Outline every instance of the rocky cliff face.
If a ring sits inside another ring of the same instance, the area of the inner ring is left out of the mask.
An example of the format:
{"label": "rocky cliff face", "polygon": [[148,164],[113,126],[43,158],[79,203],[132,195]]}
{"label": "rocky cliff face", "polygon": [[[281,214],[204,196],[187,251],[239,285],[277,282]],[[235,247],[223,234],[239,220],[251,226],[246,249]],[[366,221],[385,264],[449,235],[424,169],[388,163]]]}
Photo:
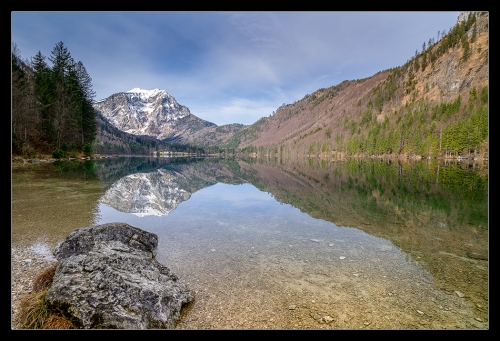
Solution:
{"label": "rocky cliff face", "polygon": [[171,138],[178,138],[206,127],[215,126],[215,124],[201,119],[191,114],[188,108],[182,105],[178,104],[174,97],[170,95],[164,90],[155,89],[153,90],[146,90],[135,88],[129,91],[114,94],[109,97],[94,104],[94,108],[112,124],[119,129],[125,132],[136,135],[145,135],[152,136],[161,140]]}
{"label": "rocky cliff face", "polygon": [[[415,73],[417,84],[417,88],[422,97],[427,96],[429,100],[440,101],[448,101],[460,96],[467,98],[469,92],[474,86],[478,89],[488,85],[489,74],[488,65],[489,60],[488,55],[489,51],[488,47],[489,43],[488,30],[488,15],[477,18],[476,27],[476,37],[474,42],[470,44],[470,55],[466,61],[463,60],[463,45],[450,50],[442,56],[438,58],[433,66],[419,71]],[[464,21],[471,12],[464,12],[459,17],[458,22]],[[471,39],[473,32],[473,28],[467,32],[467,36]]]}

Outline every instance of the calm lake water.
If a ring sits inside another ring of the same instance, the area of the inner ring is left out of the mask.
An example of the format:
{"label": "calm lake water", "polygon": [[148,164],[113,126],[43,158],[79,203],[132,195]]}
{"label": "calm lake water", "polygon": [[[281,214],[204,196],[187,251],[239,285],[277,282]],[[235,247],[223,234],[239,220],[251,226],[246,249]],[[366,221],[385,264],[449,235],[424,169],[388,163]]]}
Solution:
{"label": "calm lake water", "polygon": [[184,315],[178,327],[182,329],[363,329],[488,329],[489,314],[488,211],[488,164],[428,161],[408,162],[370,160],[327,161],[316,159],[284,160],[255,160],[121,157],[84,162],[62,162],[15,166],[12,170],[12,244],[29,247],[48,258],[56,244],[75,228],[111,222],[124,222],[159,235],[158,260],[168,267],[196,293],[195,303]]}

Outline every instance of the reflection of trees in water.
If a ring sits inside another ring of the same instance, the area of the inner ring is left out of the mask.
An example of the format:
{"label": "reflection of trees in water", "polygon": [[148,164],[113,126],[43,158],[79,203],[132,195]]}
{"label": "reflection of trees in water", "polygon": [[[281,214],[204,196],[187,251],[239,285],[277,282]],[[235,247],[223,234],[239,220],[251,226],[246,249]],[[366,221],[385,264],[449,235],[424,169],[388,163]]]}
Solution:
{"label": "reflection of trees in water", "polygon": [[90,179],[92,170],[103,181],[110,183],[133,173],[152,173],[152,180],[159,169],[169,173],[177,187],[191,193],[216,183],[238,183],[249,182],[259,189],[271,193],[276,200],[290,204],[313,217],[329,221],[339,226],[355,227],[375,236],[388,239],[428,269],[440,285],[450,291],[458,290],[468,294],[473,299],[487,307],[487,264],[481,265],[488,254],[488,176],[483,167],[476,167],[456,162],[421,161],[405,162],[374,159],[350,159],[334,162],[317,159],[291,159],[284,162],[262,162],[257,159],[247,162],[228,159],[150,158],[128,157],[93,161],[85,165],[59,165],[62,176],[84,176]]}
{"label": "reflection of trees in water", "polygon": [[[232,172],[220,171],[224,167],[228,169],[239,167],[237,163],[230,159],[208,158],[182,157],[174,157],[170,158],[162,157],[120,157],[105,159],[95,161],[95,171],[101,180],[108,183],[112,183],[125,176],[136,173],[149,173],[161,168],[172,170],[181,173],[197,173],[199,178],[209,178],[212,182],[218,175],[221,179],[221,182],[231,182],[233,177]],[[237,182],[242,180],[233,180]]]}
{"label": "reflection of trees in water", "polygon": [[44,170],[50,172],[50,177],[60,177],[77,180],[80,179],[85,181],[100,180],[95,171],[95,161],[56,161],[47,165],[48,167],[52,166],[52,171],[46,169]]}
{"label": "reflection of trees in water", "polygon": [[[457,290],[467,294],[469,299],[486,307],[488,299],[488,262],[480,259],[488,257],[488,176],[483,167],[474,167],[461,163],[442,163],[435,161],[401,162],[366,159],[331,162],[317,159],[291,159],[284,162],[261,162],[254,158],[252,163],[227,159],[123,157],[83,162],[62,162],[44,165],[34,165],[30,172],[43,172],[43,178],[61,177],[79,181],[102,181],[109,185],[130,174],[143,173],[152,173],[153,182],[158,169],[168,172],[179,187],[191,193],[219,182],[232,184],[251,183],[260,190],[271,193],[276,200],[290,204],[313,217],[332,222],[337,225],[354,227],[375,236],[390,240],[414,260],[418,260],[433,276],[439,286],[451,292]],[[92,216],[89,208],[97,209],[98,191],[86,201],[72,196],[72,190],[67,189],[67,196],[57,202],[65,202],[63,222],[56,211],[49,216],[59,216],[56,222],[62,222],[67,231],[83,225],[68,213],[68,203],[74,206],[79,218]],[[44,224],[45,214],[36,220],[47,226],[54,226],[54,218]],[[35,211],[45,212],[57,206],[50,205]],[[21,226],[27,223],[16,218],[12,223]],[[38,197],[32,202],[41,204]],[[28,233],[23,229],[19,228],[20,233]],[[24,193],[20,197],[26,197],[30,193]],[[13,216],[18,217],[18,213],[13,211]]]}
{"label": "reflection of trees in water", "polygon": [[[112,183],[99,201],[122,212],[143,215],[167,215],[178,206],[181,202],[189,199],[191,194],[203,188],[214,185],[218,182],[229,183],[241,183],[242,181],[233,177],[233,172],[228,169],[237,165],[234,161],[215,159],[159,158],[154,159],[140,158],[129,160],[117,160],[117,164],[121,166],[118,173],[116,166],[111,162],[102,167],[104,177],[108,180],[119,175],[127,174]],[[111,176],[103,170],[110,171]],[[123,161],[127,163],[125,168]]]}
{"label": "reflection of trees in water", "polygon": [[487,265],[482,265],[480,259],[488,256],[488,178],[479,170],[459,163],[447,164],[436,162],[404,162],[367,159],[352,159],[326,163],[317,159],[289,160],[283,164],[271,163],[260,163],[248,164],[241,162],[241,175],[261,190],[269,192],[279,201],[290,204],[314,217],[330,221],[339,226],[348,226],[358,228],[372,235],[388,239],[428,269],[441,287],[452,292],[458,290],[468,294],[471,300],[486,307],[488,294]]}
{"label": "reflection of trees in water", "polygon": [[201,159],[197,158],[167,158],[145,157],[119,157],[115,158],[109,158],[95,161],[96,163],[96,172],[101,180],[107,182],[113,182],[125,176],[135,173],[141,172],[146,173],[157,169],[164,166],[180,164],[195,164],[196,162],[200,162]]}
{"label": "reflection of trees in water", "polygon": [[44,242],[53,246],[75,228],[93,224],[98,210],[97,204],[101,194],[101,183],[93,168],[94,161],[62,161],[58,162],[43,163],[20,167],[12,170],[12,209],[11,232],[13,245],[31,244],[42,238]]}
{"label": "reflection of trees in water", "polygon": [[[340,192],[343,196],[343,200],[351,203],[353,209],[363,208],[359,214],[380,213],[390,214],[395,206],[398,210],[414,214],[420,214],[422,210],[443,210],[448,217],[453,211],[459,211],[460,220],[464,223],[486,226],[488,218],[487,205],[488,178],[476,170],[467,168],[458,163],[445,165],[435,162],[405,162],[365,159],[359,160],[351,159],[341,162],[331,162],[327,164],[322,160],[308,159],[306,168],[300,161],[285,164],[283,168],[291,173],[295,173],[311,183],[321,184],[319,192],[324,192],[334,197]],[[324,213],[328,216],[329,207],[325,206]],[[306,201],[314,201],[316,196],[311,196]],[[285,191],[283,200],[288,200]],[[322,207],[321,201],[315,206]],[[304,208],[307,213],[314,214],[318,212],[309,212]]]}

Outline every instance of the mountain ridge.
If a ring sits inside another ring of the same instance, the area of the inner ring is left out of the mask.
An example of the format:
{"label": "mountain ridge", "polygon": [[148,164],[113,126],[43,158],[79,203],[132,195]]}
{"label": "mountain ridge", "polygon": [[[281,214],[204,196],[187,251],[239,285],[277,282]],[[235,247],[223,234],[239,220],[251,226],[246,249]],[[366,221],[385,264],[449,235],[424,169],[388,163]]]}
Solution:
{"label": "mountain ridge", "polygon": [[[332,87],[320,89],[293,103],[280,106],[272,116],[263,118],[236,134],[233,143],[253,154],[288,156],[326,156],[357,155],[362,156],[393,155],[434,157],[465,153],[463,149],[478,150],[480,144],[487,141],[487,105],[489,77],[488,73],[489,13],[463,12],[453,29],[437,42],[433,42],[403,65],[379,72],[362,80],[346,80]],[[481,137],[469,142],[452,141],[452,135],[467,135],[466,123],[483,130]],[[476,114],[482,116],[473,124]],[[487,158],[487,146],[483,151]]]}
{"label": "mountain ridge", "polygon": [[[455,26],[437,41],[431,40],[404,65],[381,71],[367,78],[355,80],[345,80],[331,87],[319,89],[292,103],[280,106],[272,116],[262,118],[250,125],[237,124],[218,126],[214,124],[188,127],[159,136],[167,143],[171,142],[202,146],[214,146],[253,155],[298,156],[311,156],[330,157],[352,155],[364,156],[389,155],[400,155],[412,157],[435,157],[474,153],[475,157],[487,158],[488,132],[487,115],[488,94],[489,12],[462,12],[458,18]],[[471,127],[481,132],[472,137],[462,137],[470,134]],[[462,141],[455,141],[454,135],[459,136]]]}

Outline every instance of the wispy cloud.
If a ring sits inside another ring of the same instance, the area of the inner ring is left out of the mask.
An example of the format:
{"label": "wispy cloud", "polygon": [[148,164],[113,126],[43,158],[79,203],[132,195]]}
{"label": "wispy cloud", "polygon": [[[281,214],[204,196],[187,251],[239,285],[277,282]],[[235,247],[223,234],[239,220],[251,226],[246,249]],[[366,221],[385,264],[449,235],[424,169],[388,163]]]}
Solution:
{"label": "wispy cloud", "polygon": [[25,58],[33,57],[39,50],[48,57],[57,42],[63,41],[75,60],[82,61],[91,77],[97,100],[137,87],[148,89],[159,88],[165,90],[199,117],[217,124],[236,123],[250,124],[271,113],[284,103],[291,103],[320,88],[336,85],[344,80],[368,77],[384,69],[401,65],[413,56],[416,49],[420,49],[423,42],[436,35],[438,30],[448,29],[455,24],[459,12],[12,12],[12,38]]}

